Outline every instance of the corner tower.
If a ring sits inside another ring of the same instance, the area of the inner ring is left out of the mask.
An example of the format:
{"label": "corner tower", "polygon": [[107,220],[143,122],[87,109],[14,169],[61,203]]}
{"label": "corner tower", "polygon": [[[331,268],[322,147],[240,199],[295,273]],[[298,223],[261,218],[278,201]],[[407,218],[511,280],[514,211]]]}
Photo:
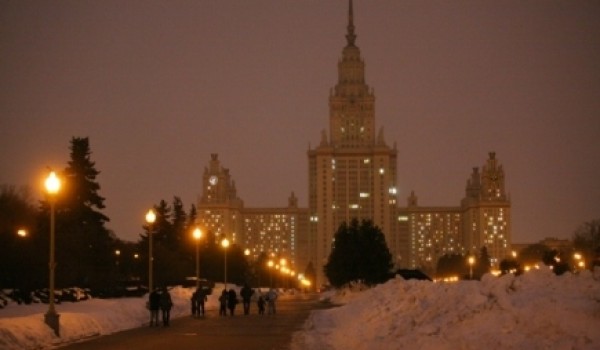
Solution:
{"label": "corner tower", "polygon": [[385,235],[387,244],[393,256],[397,256],[396,228],[394,219],[396,210],[396,150],[389,147],[385,142],[382,128],[376,135],[375,126],[375,99],[373,90],[365,83],[365,66],[356,43],[353,3],[349,0],[346,40],[338,66],[338,82],[329,94],[329,133],[323,129],[320,142],[316,148],[308,150],[309,172],[309,259],[316,271],[316,287],[327,282],[322,270],[331,252],[334,234],[343,222],[350,222],[353,218],[371,220]]}

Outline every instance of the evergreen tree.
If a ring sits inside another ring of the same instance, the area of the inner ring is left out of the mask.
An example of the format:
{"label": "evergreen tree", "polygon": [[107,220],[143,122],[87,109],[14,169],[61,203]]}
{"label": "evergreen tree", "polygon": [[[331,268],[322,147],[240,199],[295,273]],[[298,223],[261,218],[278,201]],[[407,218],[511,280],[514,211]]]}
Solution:
{"label": "evergreen tree", "polygon": [[[37,224],[39,215],[27,188],[23,187],[17,190],[14,186],[2,185],[0,189],[0,245],[1,249],[0,260],[0,289],[5,288],[31,289],[41,287],[41,283],[47,275],[47,264],[48,246],[45,237],[40,237],[47,231],[40,231]],[[24,230],[25,236],[20,236],[17,230]]]}
{"label": "evergreen tree", "polygon": [[188,229],[187,215],[185,212],[183,203],[179,197],[175,196],[173,201],[172,210],[172,216],[171,225],[173,234],[167,237],[167,246],[171,249],[183,253],[189,250],[190,244],[190,237],[191,233]]}
{"label": "evergreen tree", "polygon": [[551,250],[547,245],[537,243],[539,244],[535,244],[529,245],[521,250],[518,255],[519,262],[524,266],[531,266],[538,263],[542,262],[544,258]]}
{"label": "evergreen tree", "polygon": [[[78,138],[74,137],[71,141],[70,152],[70,160],[67,167],[62,174],[63,182],[56,206],[56,239],[57,281],[57,286],[72,284],[90,286],[102,284],[111,272],[113,238],[104,224],[110,220],[101,212],[105,207],[103,197],[99,195],[100,186],[96,180],[99,173],[95,168],[95,164],[92,160],[88,138]],[[43,202],[43,208],[47,213],[48,203]]]}
{"label": "evergreen tree", "polygon": [[583,254],[584,260],[586,267],[593,268],[593,266],[600,266],[600,220],[593,220],[585,223],[579,227],[573,236],[573,247],[581,254]]}
{"label": "evergreen tree", "polygon": [[467,273],[464,261],[465,261],[465,257],[459,254],[444,254],[438,259],[436,271],[436,277],[442,277],[461,276]]}
{"label": "evergreen tree", "polygon": [[371,221],[365,220],[360,224],[357,219],[353,219],[349,225],[342,223],[335,235],[333,247],[327,263],[323,269],[332,286],[339,287],[352,281],[361,281],[369,285],[383,282],[387,280],[392,266],[392,257],[385,242],[385,238],[380,229],[374,226]]}

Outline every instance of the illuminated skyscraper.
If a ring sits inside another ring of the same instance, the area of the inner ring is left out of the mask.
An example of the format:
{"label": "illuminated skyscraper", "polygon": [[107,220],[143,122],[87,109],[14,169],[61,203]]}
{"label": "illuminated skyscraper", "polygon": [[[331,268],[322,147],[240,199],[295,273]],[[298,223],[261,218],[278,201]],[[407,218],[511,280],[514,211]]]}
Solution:
{"label": "illuminated skyscraper", "polygon": [[319,287],[327,282],[323,270],[331,252],[335,232],[344,221],[348,223],[354,218],[371,220],[384,234],[395,267],[419,268],[433,274],[438,260],[443,254],[478,254],[480,249],[485,246],[495,265],[509,254],[511,248],[510,201],[506,193],[504,171],[493,151],[482,168],[475,167],[467,182],[464,199],[456,206],[420,206],[414,191],[408,196],[406,206],[399,206],[397,199],[397,150],[386,143],[382,127],[376,133],[375,114],[375,97],[373,91],[365,82],[365,66],[356,43],[352,0],[349,4],[346,44],[338,64],[338,80],[329,95],[329,130],[322,130],[319,144],[307,152],[309,177],[308,208],[299,207],[294,192],[288,199],[288,206],[277,208],[245,208],[227,168],[222,168],[216,154],[212,156],[203,176],[203,192],[198,202],[198,222],[214,232],[217,237],[224,235],[251,251],[255,256],[261,252],[281,254],[292,261],[297,271],[302,273],[310,263],[317,275],[313,285]]}
{"label": "illuminated skyscraper", "polygon": [[309,230],[310,258],[317,271],[317,285],[325,281],[321,267],[326,263],[331,250],[334,234],[341,224],[354,218],[370,220],[384,232],[388,246],[393,253],[396,245],[394,219],[396,204],[396,149],[388,146],[385,141],[382,128],[376,135],[375,114],[375,99],[373,91],[365,82],[365,65],[361,57],[359,48],[355,45],[356,37],[354,30],[352,1],[350,1],[346,39],[346,45],[343,49],[341,59],[338,63],[338,81],[329,96],[329,133],[323,130],[319,146],[308,151],[309,171],[309,213],[310,217]]}

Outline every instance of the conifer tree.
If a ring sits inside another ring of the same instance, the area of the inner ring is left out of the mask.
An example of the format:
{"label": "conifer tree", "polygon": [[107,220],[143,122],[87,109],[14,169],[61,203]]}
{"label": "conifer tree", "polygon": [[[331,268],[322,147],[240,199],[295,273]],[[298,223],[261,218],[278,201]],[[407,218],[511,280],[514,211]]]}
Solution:
{"label": "conifer tree", "polygon": [[353,219],[349,225],[342,223],[335,235],[333,247],[327,263],[323,269],[332,286],[339,287],[352,281],[361,281],[369,285],[381,283],[388,279],[392,265],[392,257],[386,244],[384,235],[370,220],[364,220],[359,224],[358,219]]}
{"label": "conifer tree", "polygon": [[93,285],[105,279],[111,268],[113,255],[111,251],[113,238],[104,225],[110,219],[100,211],[105,208],[104,199],[99,193],[100,186],[96,179],[100,172],[95,168],[95,164],[91,159],[91,153],[88,138],[73,137],[71,141],[69,162],[62,175],[63,185],[57,203],[57,261],[60,271],[57,275],[58,281],[66,284]]}

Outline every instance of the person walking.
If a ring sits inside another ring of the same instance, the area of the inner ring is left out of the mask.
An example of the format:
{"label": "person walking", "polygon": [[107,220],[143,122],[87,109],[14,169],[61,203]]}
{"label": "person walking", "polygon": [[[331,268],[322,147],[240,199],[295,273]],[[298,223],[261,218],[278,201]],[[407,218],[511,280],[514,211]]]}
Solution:
{"label": "person walking", "polygon": [[223,289],[221,296],[219,298],[220,307],[219,310],[219,315],[222,316],[226,316],[227,312],[227,308],[228,294],[226,289]]}
{"label": "person walking", "polygon": [[258,306],[258,311],[259,315],[264,315],[265,309],[265,300],[262,294],[260,294],[258,298],[257,304]]}
{"label": "person walking", "polygon": [[155,289],[149,294],[149,298],[148,307],[150,311],[150,327],[159,325],[159,320],[160,298],[160,294],[159,294],[157,289]]}
{"label": "person walking", "polygon": [[192,295],[191,298],[191,309],[192,317],[197,317],[198,309],[198,297],[199,289],[196,289]]}
{"label": "person walking", "polygon": [[160,295],[160,307],[162,311],[162,316],[163,326],[169,326],[170,316],[170,311],[173,305],[171,296],[169,292],[166,287],[164,287],[161,294]]}
{"label": "person walking", "polygon": [[234,316],[236,306],[238,302],[237,295],[234,289],[230,289],[228,293],[228,297],[227,304],[230,312],[230,316]]}
{"label": "person walking", "polygon": [[269,314],[276,314],[276,301],[278,297],[276,290],[272,288],[268,291],[267,295],[268,313]]}
{"label": "person walking", "polygon": [[196,292],[197,294],[197,307],[196,311],[198,316],[204,316],[205,312],[205,303],[207,300],[207,295],[205,291],[201,286],[200,288],[198,288]]}
{"label": "person walking", "polygon": [[249,313],[251,299],[253,294],[254,294],[254,290],[249,287],[247,283],[245,283],[240,292],[242,299],[244,314],[244,315],[248,315]]}

